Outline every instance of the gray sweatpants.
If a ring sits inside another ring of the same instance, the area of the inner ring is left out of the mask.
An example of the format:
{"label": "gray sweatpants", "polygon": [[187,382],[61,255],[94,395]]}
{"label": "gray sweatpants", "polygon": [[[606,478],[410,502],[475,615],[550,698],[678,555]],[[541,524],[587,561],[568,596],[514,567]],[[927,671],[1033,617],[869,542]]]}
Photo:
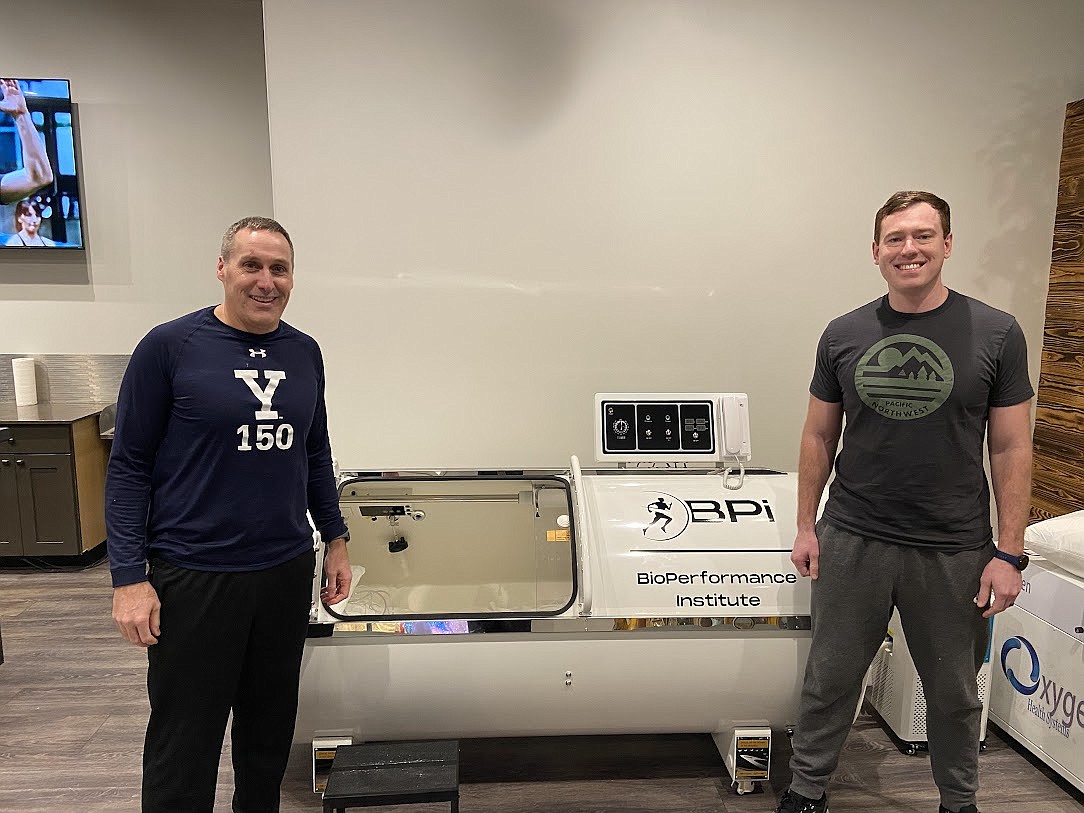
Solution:
{"label": "gray sweatpants", "polygon": [[867,539],[820,521],[817,530],[820,547],[819,578],[812,582],[812,641],[803,684],[800,713],[793,740],[792,789],[805,797],[818,798],[825,792],[851,725],[866,671],[884,639],[893,607],[899,609],[906,640],[923,685],[927,708],[926,727],[932,770],[944,807],[954,811],[974,802],[978,784],[978,749],[982,708],[975,679],[986,655],[989,624],[974,603],[983,569],[993,556],[994,547],[947,553]]}

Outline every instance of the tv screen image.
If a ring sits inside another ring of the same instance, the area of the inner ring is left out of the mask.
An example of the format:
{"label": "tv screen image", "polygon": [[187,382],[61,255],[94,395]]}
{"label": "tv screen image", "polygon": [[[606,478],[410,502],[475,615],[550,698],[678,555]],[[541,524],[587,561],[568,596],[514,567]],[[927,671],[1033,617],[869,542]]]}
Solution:
{"label": "tv screen image", "polygon": [[0,79],[0,233],[0,251],[32,249],[80,249],[84,247],[81,205],[75,155],[75,137],[69,82],[62,79],[11,79]]}

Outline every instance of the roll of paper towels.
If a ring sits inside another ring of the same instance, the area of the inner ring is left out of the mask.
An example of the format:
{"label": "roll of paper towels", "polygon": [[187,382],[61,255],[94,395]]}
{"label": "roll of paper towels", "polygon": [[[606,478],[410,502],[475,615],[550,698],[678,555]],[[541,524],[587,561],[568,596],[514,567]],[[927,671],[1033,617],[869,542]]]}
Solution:
{"label": "roll of paper towels", "polygon": [[16,406],[27,406],[37,404],[37,390],[36,383],[35,362],[33,358],[24,357],[13,359],[12,361]]}

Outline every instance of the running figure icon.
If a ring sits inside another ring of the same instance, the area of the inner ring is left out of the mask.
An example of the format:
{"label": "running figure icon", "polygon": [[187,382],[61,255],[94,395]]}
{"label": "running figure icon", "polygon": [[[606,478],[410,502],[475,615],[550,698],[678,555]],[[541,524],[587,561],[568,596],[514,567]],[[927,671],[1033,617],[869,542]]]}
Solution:
{"label": "running figure icon", "polygon": [[671,509],[671,504],[665,502],[661,495],[655,501],[647,505],[646,509],[654,514],[654,519],[642,530],[645,536],[648,529],[652,528],[657,523],[662,521],[661,531],[665,533],[667,527],[674,518],[663,512]]}

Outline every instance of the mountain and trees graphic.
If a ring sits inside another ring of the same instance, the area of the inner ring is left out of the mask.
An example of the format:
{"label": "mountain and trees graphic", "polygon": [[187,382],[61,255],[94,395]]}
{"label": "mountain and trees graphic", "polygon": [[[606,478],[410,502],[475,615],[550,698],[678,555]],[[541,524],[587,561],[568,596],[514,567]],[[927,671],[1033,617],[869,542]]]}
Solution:
{"label": "mountain and trees graphic", "polygon": [[943,350],[930,340],[921,337],[906,335],[896,335],[882,340],[868,349],[855,369],[855,384],[859,395],[865,404],[884,416],[895,419],[907,420],[927,415],[942,405],[953,389],[954,375],[951,362]]}
{"label": "mountain and trees graphic", "polygon": [[865,377],[890,378],[904,378],[909,380],[943,382],[949,379],[944,368],[935,357],[925,350],[913,345],[904,354],[897,344],[885,348],[878,354],[876,365],[867,365],[864,370]]}

